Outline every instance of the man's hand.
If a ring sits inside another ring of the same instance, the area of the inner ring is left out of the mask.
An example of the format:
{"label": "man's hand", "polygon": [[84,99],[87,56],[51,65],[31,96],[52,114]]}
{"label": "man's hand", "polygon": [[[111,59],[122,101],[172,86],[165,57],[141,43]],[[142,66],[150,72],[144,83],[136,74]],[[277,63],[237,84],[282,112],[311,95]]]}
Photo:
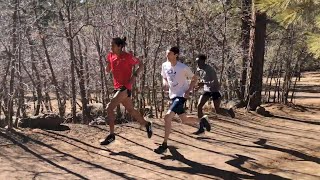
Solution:
{"label": "man's hand", "polygon": [[197,87],[196,85],[195,89],[197,92],[201,87],[202,89],[205,83],[203,82],[198,82]]}
{"label": "man's hand", "polygon": [[203,82],[198,82],[197,86],[198,84],[198,87],[203,87],[205,83]]}
{"label": "man's hand", "polygon": [[163,85],[163,89],[164,91],[168,91],[169,90],[169,86],[167,85]]}
{"label": "man's hand", "polygon": [[188,91],[186,91],[183,96],[185,99],[189,99],[190,95],[190,92]]}
{"label": "man's hand", "polygon": [[168,91],[169,90],[169,86],[168,82],[166,78],[163,78],[163,90]]}

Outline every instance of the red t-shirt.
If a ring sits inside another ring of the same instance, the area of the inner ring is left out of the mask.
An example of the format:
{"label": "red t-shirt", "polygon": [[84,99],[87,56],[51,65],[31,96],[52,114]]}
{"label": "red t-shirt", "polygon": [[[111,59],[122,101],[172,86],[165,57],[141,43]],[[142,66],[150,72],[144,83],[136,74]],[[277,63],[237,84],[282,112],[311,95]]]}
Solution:
{"label": "red t-shirt", "polygon": [[125,86],[128,90],[131,90],[132,88],[132,84],[130,83],[130,79],[132,75],[132,72],[134,65],[139,64],[139,59],[135,57],[131,54],[126,52],[124,52],[119,56],[111,52],[107,55],[107,61],[109,61],[111,69],[112,75],[113,73],[114,88],[117,89],[121,87],[121,86]]}

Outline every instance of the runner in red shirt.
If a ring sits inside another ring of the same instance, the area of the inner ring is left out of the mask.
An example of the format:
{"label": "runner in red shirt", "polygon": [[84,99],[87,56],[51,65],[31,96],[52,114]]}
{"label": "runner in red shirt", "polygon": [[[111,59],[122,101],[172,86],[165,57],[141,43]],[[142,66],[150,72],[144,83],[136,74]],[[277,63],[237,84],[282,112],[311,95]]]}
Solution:
{"label": "runner in red shirt", "polygon": [[[109,119],[110,134],[99,144],[103,145],[107,145],[115,140],[114,127],[115,117],[114,113],[114,109],[121,103],[126,109],[140,124],[145,126],[149,139],[152,135],[151,123],[145,120],[141,114],[136,110],[134,108],[131,98],[131,93],[132,85],[135,81],[136,78],[143,69],[143,63],[138,59],[131,54],[123,50],[126,44],[126,38],[122,39],[118,37],[112,39],[111,48],[111,52],[107,56],[107,64],[106,71],[112,73],[113,77],[114,87],[114,95],[110,102],[108,103],[107,107],[108,121]],[[133,68],[135,65],[139,65],[137,71],[133,72]]]}

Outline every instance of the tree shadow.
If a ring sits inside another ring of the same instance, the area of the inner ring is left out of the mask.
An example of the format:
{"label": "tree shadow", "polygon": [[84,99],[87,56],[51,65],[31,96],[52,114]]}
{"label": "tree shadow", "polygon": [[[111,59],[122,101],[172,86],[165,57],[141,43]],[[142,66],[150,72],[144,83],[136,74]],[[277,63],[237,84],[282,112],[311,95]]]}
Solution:
{"label": "tree shadow", "polygon": [[195,139],[202,141],[210,143],[213,143],[210,141],[214,141],[222,143],[231,144],[238,146],[253,148],[262,148],[259,146],[255,146],[242,144],[233,142],[226,141],[220,140],[215,139],[207,137],[198,137]]}
{"label": "tree shadow", "polygon": [[242,171],[253,175],[252,179],[265,180],[287,180],[287,178],[284,178],[280,176],[272,174],[264,174],[256,172],[241,166],[242,165],[247,161],[250,160],[256,160],[254,159],[249,157],[236,154],[237,157],[235,159],[225,162],[228,164],[237,168]]}
{"label": "tree shadow", "polygon": [[[194,148],[205,151],[211,153],[213,153],[225,156],[232,157],[231,155],[226,154],[219,152],[208,149],[203,148],[190,144],[185,143],[171,138],[170,141],[180,144]],[[158,136],[156,137],[164,138],[164,136],[159,135],[155,133],[153,133],[153,136]],[[132,129],[137,129],[139,128],[131,127],[133,126],[123,125],[123,127],[134,128]],[[183,133],[179,132],[182,134],[185,134]],[[157,123],[152,123],[155,124]],[[163,128],[162,130],[164,130]],[[193,136],[192,138],[194,138]]]}
{"label": "tree shadow", "polygon": [[23,144],[19,142],[13,138],[8,135],[4,133],[0,132],[0,136],[7,139],[11,141],[18,146],[27,152],[31,154],[37,158],[55,167],[60,169],[77,177],[81,179],[89,179],[85,177],[64,167],[59,165],[48,159],[37,153],[33,151]]}
{"label": "tree shadow", "polygon": [[[226,122],[233,127],[228,127],[230,126],[222,124],[218,124],[214,125],[214,129],[215,127],[216,129],[215,133],[220,134],[220,135],[234,139],[237,139],[242,141],[245,140],[254,140],[258,137],[256,136],[261,136],[261,132],[266,133],[276,133],[282,135],[286,135],[313,140],[318,140],[310,137],[300,136],[295,134],[289,133],[290,131],[291,133],[292,129],[282,127],[274,126],[269,126],[265,124],[263,125],[260,123],[256,122],[252,120],[248,120],[246,121],[248,124],[233,122],[226,121]],[[238,127],[245,128],[249,130],[242,130],[240,131]],[[302,131],[302,133],[305,133],[310,131]],[[222,131],[217,131],[220,129]]]}
{"label": "tree shadow", "polygon": [[[244,127],[250,129],[250,131],[254,131],[268,133],[275,133],[281,135],[286,135],[295,137],[299,138],[303,138],[313,140],[317,140],[318,142],[318,139],[313,138],[304,136],[300,136],[293,133],[285,132],[283,132],[283,129],[271,126],[264,126],[263,124],[255,122],[254,120],[247,120],[254,125],[246,125],[239,123],[233,124],[242,127]],[[228,127],[220,126],[223,127],[225,129],[232,129],[230,128],[226,128]],[[271,128],[269,129],[262,129],[266,127]],[[231,121],[230,123],[232,123]]]}
{"label": "tree shadow", "polygon": [[301,120],[288,117],[281,116],[277,115],[274,115],[273,117],[281,119],[282,119],[298,122],[305,123],[315,125],[320,125],[320,122],[306,121]]}
{"label": "tree shadow", "polygon": [[[149,168],[140,166],[136,164],[130,163],[124,160],[121,160],[107,156],[103,155],[93,151],[86,149],[75,144],[67,141],[63,139],[62,138],[64,138],[72,140],[85,146],[92,148],[92,149],[101,150],[111,153],[115,153],[113,151],[94,146],[79,140],[71,137],[60,134],[54,132],[48,131],[45,132],[50,133],[50,135],[48,134],[40,133],[43,135],[56,139],[71,145],[83,150],[99,156],[100,156],[116,161],[130,165],[157,173],[161,174],[166,175],[172,178],[180,179],[180,178],[173,176],[169,174],[163,173]],[[151,148],[148,148],[142,145],[139,145],[143,147],[144,147],[153,151]],[[55,135],[60,137],[60,138],[56,137],[53,136]]]}
{"label": "tree shadow", "polygon": [[[136,141],[133,141],[129,139],[124,137],[119,134],[116,133],[116,137],[117,136],[130,142],[136,145],[147,149],[151,151],[152,151],[154,150],[150,148],[135,142]],[[97,126],[91,126],[91,127],[104,131],[106,130],[102,128]],[[125,125],[121,125],[124,127],[130,127],[132,126]],[[134,128],[135,129],[141,130],[142,129]]]}
{"label": "tree shadow", "polygon": [[308,155],[302,153],[294,150],[288,149],[283,148],[269,145],[265,144],[267,143],[267,140],[265,139],[260,139],[256,142],[253,143],[261,146],[261,148],[267,149],[274,150],[282,152],[289,154],[298,158],[300,158],[306,161],[309,161],[314,162],[318,164],[320,164],[320,158],[315,157]]}
{"label": "tree shadow", "polygon": [[136,160],[153,165],[157,166],[165,170],[183,172],[190,174],[195,175],[201,176],[207,178],[212,178],[212,176],[219,177],[225,179],[233,179],[231,180],[237,179],[235,180],[246,178],[251,178],[251,176],[247,175],[240,174],[233,172],[225,170],[220,169],[202,164],[194,161],[191,161],[187,159],[182,155],[178,152],[172,148],[177,149],[169,145],[169,149],[172,154],[172,156],[165,156],[160,159],[166,160],[169,159],[173,160],[177,160],[189,166],[190,167],[181,167],[169,166],[140,157],[130,153],[122,151],[117,153],[111,153],[110,155],[118,156],[122,156]]}
{"label": "tree shadow", "polygon": [[320,164],[320,158],[315,157],[308,155],[302,153],[297,151],[283,148],[274,146],[271,146],[266,144],[267,140],[265,139],[259,139],[258,141],[254,142],[253,143],[260,146],[258,146],[246,145],[238,143],[231,142],[219,140],[214,139],[207,137],[197,137],[198,140],[209,142],[208,140],[218,141],[219,142],[231,144],[239,146],[247,147],[252,148],[256,148],[274,150],[286,153],[302,159],[306,161],[309,161],[314,162],[318,164]]}
{"label": "tree shadow", "polygon": [[[125,179],[135,179],[130,177],[129,177],[123,173],[118,172],[110,169],[108,169],[100,165],[87,161],[81,159],[70,154],[68,154],[59,150],[55,148],[50,145],[46,144],[45,143],[27,136],[19,132],[13,131],[12,133],[20,136],[24,138],[30,139],[28,140],[38,145],[49,149],[55,152],[74,159],[77,161],[84,163],[93,167],[99,169],[103,170],[118,176]],[[81,175],[71,171],[61,166],[60,166],[45,158],[35,152],[34,152],[24,145],[16,141],[9,136],[0,132],[1,136],[3,136],[7,138],[10,138],[16,142],[18,146],[42,160],[43,160],[54,166],[59,167],[64,170],[80,178],[85,179],[89,179]]]}

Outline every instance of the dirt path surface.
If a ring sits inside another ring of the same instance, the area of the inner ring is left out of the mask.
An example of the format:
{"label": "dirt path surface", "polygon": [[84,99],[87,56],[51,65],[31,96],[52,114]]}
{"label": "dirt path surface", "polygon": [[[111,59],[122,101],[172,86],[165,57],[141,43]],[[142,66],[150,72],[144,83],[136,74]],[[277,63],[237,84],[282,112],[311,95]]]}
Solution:
{"label": "dirt path surface", "polygon": [[155,154],[152,150],[162,142],[164,131],[164,124],[162,120],[153,119],[154,135],[151,139],[147,139],[145,131],[139,129],[139,125],[133,123],[118,125],[116,131],[116,142],[107,147],[99,145],[99,139],[103,138],[108,132],[107,128],[103,126],[90,127],[84,125],[66,124],[71,130],[57,131],[34,129],[15,130],[14,132],[7,132],[1,128],[0,133],[0,179],[121,179],[268,179],[272,180],[277,179],[320,179],[320,73],[306,73],[298,84],[299,88],[298,97],[296,101],[297,106],[287,107],[288,106],[268,104],[264,106],[276,116],[274,117],[263,117],[255,113],[248,113],[243,110],[237,110],[235,119],[210,114],[210,122],[213,126],[212,131],[200,136],[191,134],[196,131],[195,127],[174,122],[172,131],[169,151],[162,155]]}

